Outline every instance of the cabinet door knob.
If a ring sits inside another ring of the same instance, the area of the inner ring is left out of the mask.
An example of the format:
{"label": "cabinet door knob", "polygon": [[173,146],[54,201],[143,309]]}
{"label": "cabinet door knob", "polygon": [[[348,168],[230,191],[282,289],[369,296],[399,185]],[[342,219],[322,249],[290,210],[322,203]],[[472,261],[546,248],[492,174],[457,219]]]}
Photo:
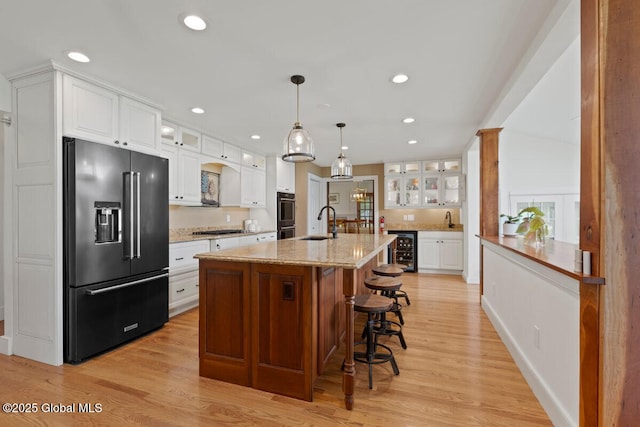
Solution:
{"label": "cabinet door knob", "polygon": [[123,145],[127,146],[125,145],[127,145],[129,144],[125,141],[124,140]]}
{"label": "cabinet door knob", "polygon": [[120,143],[119,140],[115,140],[114,142],[115,144],[119,144]]}

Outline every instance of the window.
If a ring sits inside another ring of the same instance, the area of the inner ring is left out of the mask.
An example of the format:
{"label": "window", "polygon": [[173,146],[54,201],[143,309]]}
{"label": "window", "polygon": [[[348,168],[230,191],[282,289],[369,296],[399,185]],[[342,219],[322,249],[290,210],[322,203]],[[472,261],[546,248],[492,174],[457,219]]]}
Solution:
{"label": "window", "polygon": [[574,243],[579,243],[579,194],[543,194],[511,195],[509,197],[510,201],[511,213],[514,215],[527,207],[534,206],[540,209],[545,214],[544,218],[549,230],[548,238]]}

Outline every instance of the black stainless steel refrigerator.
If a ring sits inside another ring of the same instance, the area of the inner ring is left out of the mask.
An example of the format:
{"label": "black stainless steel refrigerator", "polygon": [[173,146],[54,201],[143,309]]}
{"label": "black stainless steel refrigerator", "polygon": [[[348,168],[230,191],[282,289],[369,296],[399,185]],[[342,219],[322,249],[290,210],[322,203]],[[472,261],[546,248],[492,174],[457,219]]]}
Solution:
{"label": "black stainless steel refrigerator", "polygon": [[168,234],[169,224],[168,201],[168,160],[111,146],[65,137],[63,141],[64,267],[64,358],[66,362],[77,363],[162,326],[168,319]]}

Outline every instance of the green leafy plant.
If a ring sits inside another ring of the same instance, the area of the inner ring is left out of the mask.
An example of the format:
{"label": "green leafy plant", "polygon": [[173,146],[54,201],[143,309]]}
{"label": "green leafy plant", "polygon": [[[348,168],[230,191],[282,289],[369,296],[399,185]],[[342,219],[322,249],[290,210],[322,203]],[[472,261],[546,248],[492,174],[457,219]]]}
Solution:
{"label": "green leafy plant", "polygon": [[538,238],[544,238],[548,233],[547,225],[544,219],[544,214],[538,207],[528,207],[521,210],[518,214],[518,216],[521,220],[521,222],[516,232],[516,233],[525,235],[525,237],[533,239]]}
{"label": "green leafy plant", "polygon": [[518,215],[513,216],[505,214],[501,214],[500,217],[501,218],[506,218],[505,223],[513,224],[517,224],[521,219],[521,218],[518,213]]}

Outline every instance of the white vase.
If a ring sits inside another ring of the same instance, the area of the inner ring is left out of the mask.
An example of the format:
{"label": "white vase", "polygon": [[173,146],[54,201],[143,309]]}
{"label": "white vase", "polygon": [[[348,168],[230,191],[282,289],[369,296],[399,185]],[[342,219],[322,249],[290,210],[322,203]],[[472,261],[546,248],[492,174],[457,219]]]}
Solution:
{"label": "white vase", "polygon": [[503,235],[508,236],[513,236],[517,234],[516,232],[518,227],[518,224],[507,223],[503,223]]}

